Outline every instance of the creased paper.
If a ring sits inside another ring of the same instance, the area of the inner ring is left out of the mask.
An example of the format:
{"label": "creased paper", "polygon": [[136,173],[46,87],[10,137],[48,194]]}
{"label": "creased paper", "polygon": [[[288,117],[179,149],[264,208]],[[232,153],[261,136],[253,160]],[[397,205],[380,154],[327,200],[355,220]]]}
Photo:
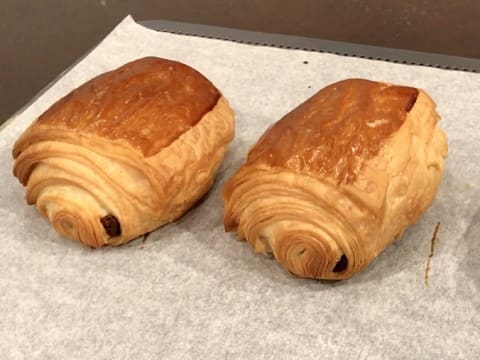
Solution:
{"label": "creased paper", "polygon": [[[0,268],[0,353],[4,359],[42,358],[59,359],[186,359],[190,358],[347,359],[430,359],[477,358],[480,350],[480,76],[476,74],[405,65],[319,53],[239,44],[224,41],[163,33],[145,29],[127,16],[98,47],[57,81],[52,87],[0,131],[0,213],[1,217]],[[220,192],[222,185],[241,163],[247,150],[271,123],[327,84],[350,77],[365,78],[423,88],[436,100],[441,118],[440,125],[448,135],[449,153],[441,187],[434,203],[417,225],[411,228],[364,271],[349,280],[335,283],[297,279],[282,270],[275,261],[253,253],[248,244],[223,231]],[[32,121],[55,101],[94,76],[131,60],[148,55],[174,59],[196,68],[214,83],[229,100],[236,114],[236,137],[220,170],[215,186],[203,202],[178,221],[125,246],[94,251],[59,236],[23,199],[24,190],[12,174],[11,148],[16,138]],[[439,222],[434,255],[430,259],[428,289],[424,284],[424,270],[430,253],[431,237]]]}

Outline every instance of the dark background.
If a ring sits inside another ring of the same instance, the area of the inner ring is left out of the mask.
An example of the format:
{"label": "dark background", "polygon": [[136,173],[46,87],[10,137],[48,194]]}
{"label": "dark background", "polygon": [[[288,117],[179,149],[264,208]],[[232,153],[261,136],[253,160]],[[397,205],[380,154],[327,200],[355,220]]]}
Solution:
{"label": "dark background", "polygon": [[129,13],[137,20],[152,19],[164,19],[215,25],[268,32],[273,32],[374,45],[469,57],[480,58],[480,0],[349,0],[202,0],[156,0],[125,0],[121,1],[105,0],[29,0],[1,0],[0,5],[0,67],[2,76],[0,83],[0,123],[22,106],[50,81],[107,35],[112,28]]}

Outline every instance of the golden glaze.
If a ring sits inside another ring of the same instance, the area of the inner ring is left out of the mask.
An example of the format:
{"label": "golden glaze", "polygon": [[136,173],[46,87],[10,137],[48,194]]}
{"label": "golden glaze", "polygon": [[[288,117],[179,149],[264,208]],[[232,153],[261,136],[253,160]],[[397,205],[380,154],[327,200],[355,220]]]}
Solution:
{"label": "golden glaze", "polygon": [[222,95],[212,110],[206,113],[197,124],[155,155],[147,157],[124,141],[111,141],[94,133],[88,133],[35,123],[15,143],[13,154],[15,158],[13,173],[25,187],[25,197],[28,204],[35,204],[40,214],[47,219],[59,234],[96,248],[106,245],[120,245],[177,219],[187,211],[212,187],[217,170],[234,135],[234,114],[226,99]]}
{"label": "golden glaze", "polygon": [[[432,203],[440,183],[448,150],[446,136],[437,125],[439,119],[434,101],[422,90],[387,85],[366,81],[348,80],[326,88],[284,118],[263,136],[250,152],[248,159],[225,184],[222,194],[224,205],[224,223],[226,231],[236,231],[239,239],[247,240],[255,252],[270,254],[288,271],[300,277],[337,280],[349,278],[370,264],[385,248],[402,235],[406,228],[414,224]],[[364,144],[366,149],[359,148],[355,153],[350,152],[352,144]],[[330,140],[329,145],[343,146],[343,150],[321,147]],[[331,162],[321,157],[329,154],[335,157]],[[353,161],[357,161],[353,170],[347,166]],[[316,115],[314,105],[320,106]],[[310,157],[316,151],[317,158]],[[351,91],[362,91],[356,95]],[[363,154],[363,158],[354,158]]]}
{"label": "golden glaze", "polygon": [[123,139],[135,148],[141,151],[144,156],[152,156],[170,144],[181,135],[192,127],[208,112],[214,107],[220,97],[220,93],[209,80],[192,68],[178,62],[152,57],[147,57],[128,63],[113,71],[100,75],[81,86],[57,102],[38,118],[36,126],[47,126],[51,128],[74,130],[82,133],[99,136],[112,140]]}
{"label": "golden glaze", "polygon": [[353,183],[366,161],[380,151],[385,140],[401,127],[418,96],[418,90],[410,87],[396,86],[360,79],[350,79],[335,83],[323,89],[275,123],[259,140],[249,153],[246,164],[263,163],[273,167],[280,167],[298,171],[305,171],[334,177],[338,182]]}

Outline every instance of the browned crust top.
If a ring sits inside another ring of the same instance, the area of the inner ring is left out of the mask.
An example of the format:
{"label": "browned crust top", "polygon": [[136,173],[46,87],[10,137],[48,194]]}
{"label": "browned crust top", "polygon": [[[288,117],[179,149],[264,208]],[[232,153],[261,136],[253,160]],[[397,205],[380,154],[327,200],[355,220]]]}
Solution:
{"label": "browned crust top", "polygon": [[353,183],[366,161],[378,153],[387,139],[403,125],[408,113],[415,104],[419,91],[415,88],[391,85],[360,79],[348,79],[325,87],[305,102],[286,115],[270,128],[250,151],[247,160],[247,165],[263,163],[273,167],[281,167],[297,171],[305,171],[332,177],[338,182]]}
{"label": "browned crust top", "polygon": [[96,136],[111,140],[123,139],[146,156],[154,155],[196,124],[202,117],[214,107],[221,95],[211,82],[198,72],[190,67],[179,62],[153,57],[147,57],[130,62],[117,69],[98,76],[79,87],[53,105],[41,115],[34,126],[73,130],[89,136]]}

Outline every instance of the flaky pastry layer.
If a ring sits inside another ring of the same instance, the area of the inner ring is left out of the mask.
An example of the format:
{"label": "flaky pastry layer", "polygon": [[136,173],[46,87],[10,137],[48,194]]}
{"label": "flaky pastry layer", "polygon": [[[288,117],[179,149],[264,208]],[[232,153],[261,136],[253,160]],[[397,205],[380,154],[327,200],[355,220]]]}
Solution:
{"label": "flaky pastry layer", "polygon": [[42,126],[31,127],[28,131],[28,136],[21,137],[14,148],[14,174],[26,188],[26,199],[29,204],[36,204],[39,213],[48,219],[54,228],[61,234],[95,248],[105,245],[120,245],[178,218],[209,190],[213,183],[216,171],[221,162],[234,135],[234,115],[226,99],[222,95],[211,111],[207,112],[199,121],[170,144],[152,156],[144,156],[138,148],[126,141],[115,141],[86,132]]}
{"label": "flaky pastry layer", "polygon": [[[431,204],[439,186],[447,152],[446,135],[436,126],[439,118],[433,100],[424,92],[419,90],[414,103],[406,112],[401,124],[382,141],[377,154],[361,158],[362,168],[356,168],[354,179],[346,177],[345,173],[326,171],[316,165],[309,167],[288,163],[288,149],[297,149],[294,144],[270,142],[274,148],[282,148],[285,163],[274,159],[278,152],[257,148],[265,145],[277,125],[272,126],[250,151],[247,161],[226,184],[222,195],[225,206],[224,222],[227,231],[237,231],[240,239],[246,239],[255,251],[266,254],[271,253],[285,269],[301,277],[320,279],[344,279],[350,277],[365,267],[390,244],[401,235],[408,226],[417,222],[422,214]],[[338,155],[337,161],[341,162],[350,155],[345,153]],[[289,138],[289,133],[277,132],[276,137]],[[290,119],[289,127],[295,132],[295,119]],[[304,127],[298,127],[299,136],[306,136]],[[327,158],[323,163],[330,167]],[[304,143],[313,143],[309,138]]]}

